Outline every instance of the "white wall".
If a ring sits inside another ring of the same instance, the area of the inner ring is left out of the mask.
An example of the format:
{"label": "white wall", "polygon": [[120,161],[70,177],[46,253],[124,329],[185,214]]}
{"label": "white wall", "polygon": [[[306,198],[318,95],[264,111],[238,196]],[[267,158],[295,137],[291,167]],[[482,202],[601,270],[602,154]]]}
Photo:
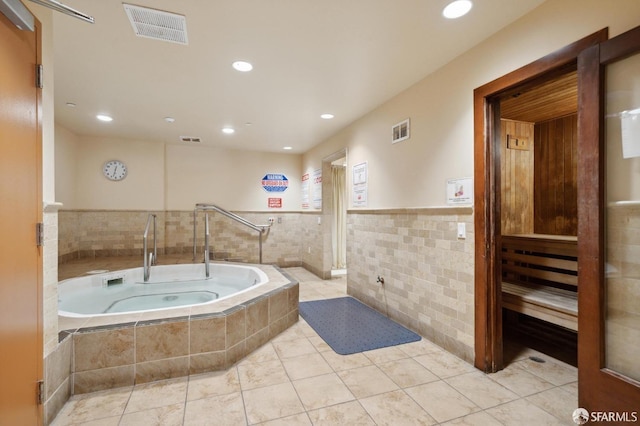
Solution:
{"label": "white wall", "polygon": [[[353,166],[366,161],[368,165],[368,208],[432,207],[446,205],[446,180],[450,178],[469,177],[473,175],[473,90],[478,87],[607,26],[612,37],[640,24],[640,2],[636,0],[618,0],[611,2],[596,0],[549,0],[533,11],[416,84],[305,154],[303,158],[303,170],[308,171],[319,167],[324,157],[343,148],[348,148],[348,185],[351,185],[351,171]],[[411,139],[393,145],[390,141],[392,126],[407,118],[411,118]]]}
{"label": "white wall", "polygon": [[55,187],[56,201],[63,203],[64,209],[73,209],[77,208],[76,196],[78,181],[77,171],[78,157],[77,152],[79,139],[75,134],[64,127],[57,125],[55,127]]}
{"label": "white wall", "polygon": [[[124,140],[97,138],[79,138],[76,148],[76,171],[77,175],[76,208],[86,209],[133,210],[160,210],[164,208],[164,150],[162,144],[155,144],[143,141]],[[110,181],[104,177],[102,170],[104,163],[114,159],[122,160],[127,166],[128,170],[127,176],[121,181]]]}
{"label": "white wall", "polygon": [[[229,210],[242,211],[299,211],[301,203],[300,191],[301,159],[300,155],[250,152],[209,147],[166,145],[167,166],[166,170],[167,210],[184,210],[193,209],[195,203],[203,202],[212,203]],[[268,193],[261,187],[261,180],[268,173],[284,174],[290,183],[288,189],[281,193]],[[268,198],[282,198],[282,209],[268,209]]]}
{"label": "white wall", "polygon": [[[229,210],[254,211],[299,211],[301,203],[300,191],[301,155],[247,152],[203,146],[166,145],[156,142],[80,137],[58,124],[56,128],[56,187],[58,200],[64,204],[64,209],[150,210],[192,210],[197,202],[210,202]],[[289,188],[281,193],[268,193],[261,187],[261,178],[268,173],[284,174],[289,180]],[[117,182],[107,180],[102,173],[104,162],[118,158],[128,166],[127,178]],[[267,203],[269,198],[282,198],[282,209],[269,209]]]}

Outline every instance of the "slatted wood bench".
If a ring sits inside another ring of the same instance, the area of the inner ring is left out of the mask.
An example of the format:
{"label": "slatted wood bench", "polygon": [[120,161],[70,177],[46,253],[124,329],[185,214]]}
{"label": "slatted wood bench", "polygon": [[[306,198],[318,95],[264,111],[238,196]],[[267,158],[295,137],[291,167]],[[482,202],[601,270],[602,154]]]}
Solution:
{"label": "slatted wood bench", "polygon": [[577,237],[534,234],[526,235],[503,235],[501,249],[502,287],[502,306],[507,309],[537,318],[576,331],[578,310],[577,305]]}

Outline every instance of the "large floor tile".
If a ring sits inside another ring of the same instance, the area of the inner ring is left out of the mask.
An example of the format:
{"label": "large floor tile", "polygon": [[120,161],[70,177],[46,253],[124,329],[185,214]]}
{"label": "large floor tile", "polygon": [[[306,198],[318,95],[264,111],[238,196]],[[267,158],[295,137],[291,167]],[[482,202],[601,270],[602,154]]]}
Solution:
{"label": "large floor tile", "polygon": [[414,386],[439,380],[439,378],[415,360],[411,358],[397,360],[383,363],[378,365],[379,368],[401,388],[411,387]]}
{"label": "large floor tile", "polygon": [[319,353],[312,353],[314,354],[305,355],[293,358],[284,359],[282,363],[290,379],[295,380],[327,374],[334,372],[331,367]]}
{"label": "large floor tile", "polygon": [[188,383],[187,400],[192,400],[239,392],[241,388],[237,370],[235,367],[228,370],[214,372],[191,376]]}
{"label": "large floor tile", "polygon": [[242,390],[248,390],[288,382],[289,378],[281,362],[279,360],[275,361],[270,361],[262,363],[253,363],[238,365],[237,369],[241,387]]}
{"label": "large floor tile", "polygon": [[442,422],[467,415],[480,410],[478,406],[446,383],[442,381],[439,381],[405,389],[405,391],[410,396],[430,415],[438,422]]}
{"label": "large floor tile", "polygon": [[495,406],[518,399],[518,395],[492,380],[482,373],[478,371],[453,377],[444,380],[451,386],[466,397],[482,408],[487,408]]}
{"label": "large floor tile", "polygon": [[175,404],[134,412],[123,416],[118,426],[138,426],[142,425],[149,426],[180,426],[183,424],[184,412],[185,406],[183,402]]}
{"label": "large floor tile", "polygon": [[470,364],[450,353],[443,350],[444,351],[437,351],[416,357],[414,359],[440,378],[446,378],[474,371],[476,369]]}
{"label": "large floor tile", "polygon": [[551,426],[560,425],[570,425],[571,420],[567,421],[562,421],[533,404],[521,399],[512,402],[488,409],[487,413],[498,420],[504,425],[509,426],[519,426],[528,424],[545,425]]}
{"label": "large floor tile", "polygon": [[552,384],[541,378],[515,365],[511,365],[504,369],[504,370],[488,375],[488,377],[515,393],[521,397],[528,396],[554,387]]}
{"label": "large floor tile", "polygon": [[354,401],[344,403],[330,406],[325,408],[309,411],[309,416],[314,426],[333,426],[338,425],[361,426],[375,426],[376,424],[359,402]]}
{"label": "large floor tile", "polygon": [[131,397],[126,407],[125,414],[179,403],[185,403],[187,391],[188,380],[185,376],[184,378],[175,379],[156,382],[135,386],[131,394]]}
{"label": "large floor tile", "polygon": [[362,399],[360,402],[375,422],[376,425],[396,426],[401,425],[431,425],[436,424],[435,419],[431,416],[410,397],[403,390],[398,390],[389,392]]}
{"label": "large floor tile", "polygon": [[354,395],[335,373],[328,374],[294,381],[292,382],[304,406],[308,410],[313,410],[353,400],[355,399]]}
{"label": "large floor tile", "polygon": [[339,376],[356,398],[364,398],[398,389],[398,387],[377,365],[375,365],[337,372]]}
{"label": "large floor tile", "polygon": [[244,404],[247,417],[249,424],[254,424],[290,416],[296,414],[303,413],[305,409],[292,384],[289,382],[251,390],[243,391]]}
{"label": "large floor tile", "polygon": [[245,425],[247,422],[245,415],[245,408],[243,402],[243,398],[240,392],[189,401],[185,405],[184,426],[209,425]]}
{"label": "large floor tile", "polygon": [[132,387],[115,389],[74,396],[69,400],[55,419],[54,425],[59,426],[85,423],[93,420],[97,420],[115,416],[122,416],[132,391]]}

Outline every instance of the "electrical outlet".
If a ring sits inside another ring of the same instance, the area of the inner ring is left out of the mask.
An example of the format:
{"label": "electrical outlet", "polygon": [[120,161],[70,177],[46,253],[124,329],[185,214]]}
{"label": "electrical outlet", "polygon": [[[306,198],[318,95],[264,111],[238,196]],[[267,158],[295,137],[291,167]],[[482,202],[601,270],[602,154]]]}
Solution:
{"label": "electrical outlet", "polygon": [[308,254],[312,253],[311,252],[311,247],[308,247]]}

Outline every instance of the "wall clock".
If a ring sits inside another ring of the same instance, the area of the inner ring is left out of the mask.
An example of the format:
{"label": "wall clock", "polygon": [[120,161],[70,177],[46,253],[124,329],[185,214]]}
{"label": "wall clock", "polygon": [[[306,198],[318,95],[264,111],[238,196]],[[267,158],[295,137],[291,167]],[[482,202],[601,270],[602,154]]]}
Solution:
{"label": "wall clock", "polygon": [[123,179],[127,176],[127,167],[122,161],[116,160],[112,160],[105,163],[103,167],[103,173],[106,178],[113,181],[119,181]]}

